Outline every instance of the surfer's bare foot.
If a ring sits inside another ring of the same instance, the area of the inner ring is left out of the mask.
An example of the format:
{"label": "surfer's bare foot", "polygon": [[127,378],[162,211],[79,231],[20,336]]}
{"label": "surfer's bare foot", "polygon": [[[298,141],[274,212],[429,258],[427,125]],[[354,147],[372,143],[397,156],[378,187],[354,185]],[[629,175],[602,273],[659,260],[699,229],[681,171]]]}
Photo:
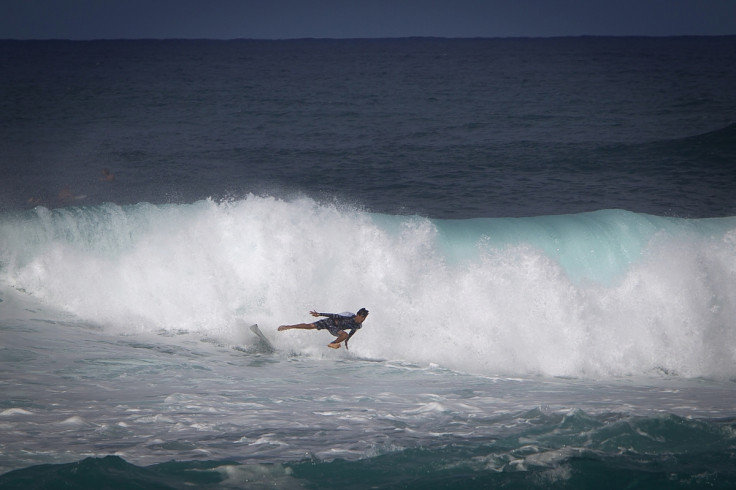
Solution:
{"label": "surfer's bare foot", "polygon": [[281,331],[289,329],[289,326],[285,325],[281,325],[283,326],[279,326],[277,330],[280,331]]}
{"label": "surfer's bare foot", "polygon": [[328,344],[328,347],[335,349],[339,349],[340,348],[340,344],[338,343],[333,343],[335,342]]}

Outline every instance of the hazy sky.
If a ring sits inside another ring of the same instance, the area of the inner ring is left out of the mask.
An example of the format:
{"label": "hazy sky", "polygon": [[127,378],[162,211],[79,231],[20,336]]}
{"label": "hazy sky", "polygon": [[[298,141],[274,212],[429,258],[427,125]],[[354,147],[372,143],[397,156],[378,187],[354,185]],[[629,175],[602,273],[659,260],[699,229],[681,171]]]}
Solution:
{"label": "hazy sky", "polygon": [[597,35],[713,35],[736,34],[736,0],[0,0],[0,39],[203,38],[221,39],[242,38],[277,39],[311,37],[327,38],[433,36],[448,37],[479,37]]}

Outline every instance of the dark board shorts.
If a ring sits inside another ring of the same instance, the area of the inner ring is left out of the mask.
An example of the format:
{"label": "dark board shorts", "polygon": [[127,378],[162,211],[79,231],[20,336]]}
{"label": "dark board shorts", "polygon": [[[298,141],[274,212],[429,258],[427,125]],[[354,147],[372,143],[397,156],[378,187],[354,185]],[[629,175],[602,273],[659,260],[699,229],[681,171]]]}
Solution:
{"label": "dark board shorts", "polygon": [[338,336],[340,329],[334,323],[331,319],[327,318],[313,323],[317,330],[327,329],[333,336]]}

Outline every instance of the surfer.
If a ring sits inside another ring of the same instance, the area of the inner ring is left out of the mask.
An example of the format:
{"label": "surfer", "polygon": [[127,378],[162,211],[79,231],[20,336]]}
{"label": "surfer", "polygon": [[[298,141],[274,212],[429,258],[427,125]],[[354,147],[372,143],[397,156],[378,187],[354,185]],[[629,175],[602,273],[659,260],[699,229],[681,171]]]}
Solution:
{"label": "surfer", "polygon": [[104,168],[102,173],[103,173],[101,180],[109,182],[111,182],[115,180],[115,176],[108,168]]}
{"label": "surfer", "polygon": [[[348,313],[341,314],[325,313],[319,313],[315,311],[310,311],[310,314],[315,317],[326,317],[325,319],[310,323],[304,323],[292,325],[283,325],[278,327],[278,331],[282,331],[292,329],[315,329],[319,330],[326,329],[337,338],[327,346],[334,349],[340,348],[340,345],[344,340],[346,349],[348,349],[348,341],[361,327],[369,313],[365,308],[361,308],[356,314]],[[345,330],[350,330],[349,335]]]}

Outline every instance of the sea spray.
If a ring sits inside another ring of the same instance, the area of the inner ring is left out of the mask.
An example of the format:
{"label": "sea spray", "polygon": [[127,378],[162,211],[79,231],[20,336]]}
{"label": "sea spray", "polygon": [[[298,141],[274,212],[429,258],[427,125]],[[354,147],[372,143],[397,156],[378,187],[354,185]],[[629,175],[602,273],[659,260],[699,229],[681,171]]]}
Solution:
{"label": "sea spray", "polygon": [[276,325],[311,320],[307,310],[338,311],[368,306],[372,315],[351,344],[351,351],[361,356],[437,364],[467,372],[585,376],[667,373],[689,376],[735,376],[736,340],[731,321],[736,315],[736,218],[693,220],[657,217],[616,210],[571,215],[508,219],[436,220],[421,217],[374,214],[335,204],[321,204],[307,198],[290,201],[251,195],[243,199],[219,202],[203,200],[191,204],[73,207],[5,215],[0,219],[0,281],[90,322],[123,331],[187,331],[239,341],[243,322],[259,323],[283,350],[323,356],[326,339],[313,332],[275,333]]}

